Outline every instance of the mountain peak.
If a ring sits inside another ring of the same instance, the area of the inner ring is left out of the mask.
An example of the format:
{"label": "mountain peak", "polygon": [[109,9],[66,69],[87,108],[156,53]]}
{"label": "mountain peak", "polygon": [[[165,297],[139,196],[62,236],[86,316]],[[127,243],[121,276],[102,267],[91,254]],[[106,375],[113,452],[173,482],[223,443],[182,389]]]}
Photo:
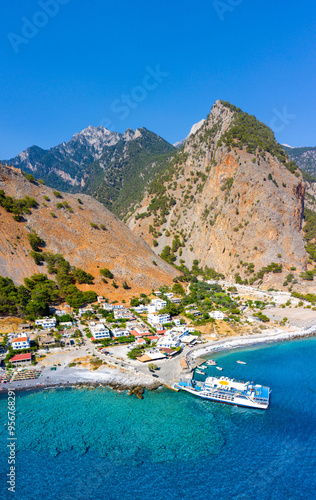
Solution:
{"label": "mountain peak", "polygon": [[181,141],[174,143],[174,147],[178,148],[182,146],[190,136],[194,135],[197,131],[201,128],[205,121],[205,119],[203,119],[193,125],[187,137]]}
{"label": "mountain peak", "polygon": [[[241,276],[249,281],[256,277],[253,273],[273,263],[283,262],[284,271],[289,272],[293,266],[301,271],[305,269],[307,256],[301,227],[304,207],[304,188],[301,176],[294,164],[289,162],[286,154],[277,142],[271,129],[251,115],[227,102],[218,100],[213,106],[206,121],[198,123],[180,151],[176,153],[161,173],[154,178],[148,189],[147,194],[133,213],[134,206],[130,211],[129,227],[143,236],[156,252],[166,257],[167,261],[186,265],[189,269],[197,259],[200,265],[210,267],[230,278]],[[284,275],[278,278],[283,280]]]}

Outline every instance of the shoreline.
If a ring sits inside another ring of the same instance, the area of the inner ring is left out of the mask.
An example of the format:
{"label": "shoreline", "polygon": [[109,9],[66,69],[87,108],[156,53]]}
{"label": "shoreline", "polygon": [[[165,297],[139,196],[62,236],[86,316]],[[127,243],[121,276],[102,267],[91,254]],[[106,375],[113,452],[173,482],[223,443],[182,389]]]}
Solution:
{"label": "shoreline", "polygon": [[[106,387],[118,391],[129,391],[129,395],[134,394],[142,400],[144,389],[155,390],[162,386],[171,389],[172,382],[167,383],[157,378],[153,379],[151,376],[143,374],[136,375],[132,375],[126,372],[118,374],[110,370],[95,372],[86,369],[68,368],[56,372],[52,375],[49,368],[44,368],[39,378],[2,384],[0,388],[0,396],[10,390],[28,392],[26,391],[72,388],[89,388]],[[191,366],[197,358],[207,358],[211,353],[222,352],[237,349],[293,340],[312,337],[316,335],[316,324],[311,327],[299,330],[287,331],[279,329],[262,334],[234,337],[230,337],[224,340],[215,341],[210,345],[204,347],[200,346],[188,352],[186,355],[187,360],[191,359]]]}
{"label": "shoreline", "polygon": [[250,335],[246,336],[230,337],[222,341],[216,341],[206,347],[199,347],[196,349],[191,351],[186,355],[189,356],[194,360],[199,357],[203,357],[215,352],[221,352],[229,350],[262,345],[272,343],[288,341],[303,338],[309,338],[316,335],[316,324],[308,328],[302,328],[297,330],[285,331],[280,329],[262,334]]}

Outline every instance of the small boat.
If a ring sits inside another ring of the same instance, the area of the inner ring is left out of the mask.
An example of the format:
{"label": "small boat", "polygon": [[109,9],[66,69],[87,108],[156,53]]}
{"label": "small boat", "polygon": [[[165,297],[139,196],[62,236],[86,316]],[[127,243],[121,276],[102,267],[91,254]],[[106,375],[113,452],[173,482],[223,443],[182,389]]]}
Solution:
{"label": "small boat", "polygon": [[218,366],[216,366],[217,369],[221,371],[224,369]]}
{"label": "small boat", "polygon": [[246,365],[246,362],[245,362],[238,360],[237,363],[240,364]]}
{"label": "small boat", "polygon": [[212,360],[209,360],[205,363],[209,366],[216,366],[216,364],[217,364],[215,360],[211,359]]}
{"label": "small boat", "polygon": [[198,374],[202,375],[206,375],[205,372],[202,371],[198,369],[197,369],[194,371]]}

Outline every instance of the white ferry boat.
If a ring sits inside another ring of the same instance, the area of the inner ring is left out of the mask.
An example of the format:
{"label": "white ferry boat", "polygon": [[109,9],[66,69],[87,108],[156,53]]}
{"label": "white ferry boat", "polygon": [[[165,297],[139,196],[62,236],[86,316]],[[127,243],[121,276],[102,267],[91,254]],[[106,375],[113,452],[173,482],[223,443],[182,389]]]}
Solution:
{"label": "white ferry boat", "polygon": [[239,381],[225,377],[215,378],[217,377],[209,377],[203,382],[198,382],[193,379],[187,380],[181,380],[174,385],[175,389],[183,390],[202,398],[223,403],[240,406],[261,409],[268,409],[269,403],[270,389],[266,387],[249,382],[245,382]]}

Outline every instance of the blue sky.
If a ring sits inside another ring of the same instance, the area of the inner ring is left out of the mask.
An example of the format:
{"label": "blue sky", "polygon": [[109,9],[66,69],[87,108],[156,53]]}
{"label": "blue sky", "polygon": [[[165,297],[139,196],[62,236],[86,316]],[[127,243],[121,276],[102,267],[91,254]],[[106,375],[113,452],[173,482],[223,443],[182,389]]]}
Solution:
{"label": "blue sky", "polygon": [[121,132],[128,128],[146,127],[172,143],[185,137],[193,124],[207,115],[216,99],[228,100],[273,127],[278,141],[295,146],[316,146],[315,120],[316,114],[316,48],[315,33],[316,5],[314,1],[303,2],[266,0],[165,1],[141,0],[127,1],[85,0],[17,0],[11,2],[1,1],[0,10],[2,25],[0,41],[1,66],[0,91],[0,158],[7,159],[34,144],[47,148],[68,140],[75,133],[90,125],[102,125]]}

